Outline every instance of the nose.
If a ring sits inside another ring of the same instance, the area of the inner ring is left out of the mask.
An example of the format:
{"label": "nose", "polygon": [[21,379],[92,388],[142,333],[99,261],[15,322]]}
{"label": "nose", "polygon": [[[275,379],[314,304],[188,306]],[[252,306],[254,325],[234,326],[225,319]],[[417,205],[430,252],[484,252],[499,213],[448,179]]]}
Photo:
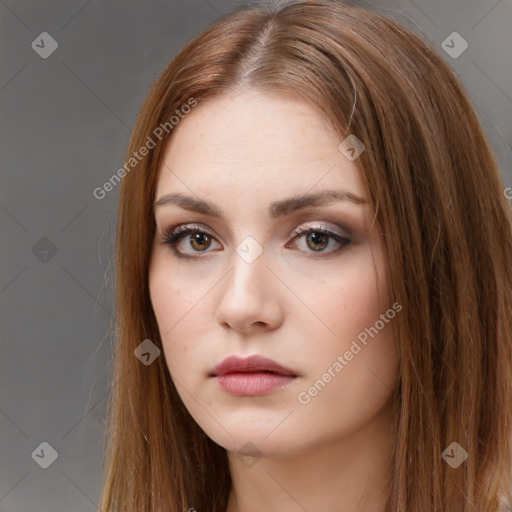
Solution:
{"label": "nose", "polygon": [[285,289],[269,267],[269,262],[264,251],[256,260],[249,263],[237,253],[233,253],[233,264],[222,285],[218,287],[220,295],[215,315],[215,321],[224,328],[238,331],[244,334],[276,329],[280,326],[283,320],[284,295]]}

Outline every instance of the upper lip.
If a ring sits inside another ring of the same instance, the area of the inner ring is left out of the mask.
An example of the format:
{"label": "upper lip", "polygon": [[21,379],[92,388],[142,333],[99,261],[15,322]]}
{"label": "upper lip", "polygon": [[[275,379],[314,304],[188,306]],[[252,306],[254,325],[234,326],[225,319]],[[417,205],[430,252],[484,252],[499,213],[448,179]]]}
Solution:
{"label": "upper lip", "polygon": [[244,358],[235,355],[231,355],[225,359],[213,369],[210,375],[213,376],[224,375],[232,373],[249,372],[267,371],[282,375],[296,376],[294,371],[281,365],[275,361],[260,355],[254,355]]}

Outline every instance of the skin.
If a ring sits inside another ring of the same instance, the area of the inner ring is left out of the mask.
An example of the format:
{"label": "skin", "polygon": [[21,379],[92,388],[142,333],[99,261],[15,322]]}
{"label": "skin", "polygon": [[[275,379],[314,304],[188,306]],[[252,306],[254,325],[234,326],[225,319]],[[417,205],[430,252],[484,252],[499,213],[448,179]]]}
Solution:
{"label": "skin", "polygon": [[[277,219],[266,214],[269,203],[296,195],[329,189],[349,191],[367,200],[358,168],[337,149],[342,140],[313,108],[298,97],[262,94],[248,88],[198,104],[174,129],[160,169],[155,199],[174,191],[212,202],[225,213],[225,221],[170,204],[155,209],[156,230],[149,275],[150,294],[162,341],[166,364],[183,402],[194,419],[212,440],[227,449],[232,482],[227,512],[282,511],[377,512],[383,510],[391,452],[393,415],[390,399],[398,383],[399,366],[391,319],[344,367],[306,404],[300,403],[297,396],[311,387],[349,348],[360,333],[371,326],[392,306],[388,297],[382,237],[378,229],[369,230],[373,215],[370,205],[340,200],[294,212]],[[213,367],[229,355],[262,354],[295,371],[299,375],[288,386],[261,397],[235,397],[224,392],[209,374]],[[177,248],[196,259],[179,259],[162,239],[167,229],[178,224],[196,224],[210,236],[191,246],[191,234],[184,236]],[[333,237],[312,241],[309,235],[293,235],[295,228],[320,226],[350,239],[350,244],[334,254],[339,245]],[[250,235],[264,251],[250,264],[237,254],[236,247]]]}

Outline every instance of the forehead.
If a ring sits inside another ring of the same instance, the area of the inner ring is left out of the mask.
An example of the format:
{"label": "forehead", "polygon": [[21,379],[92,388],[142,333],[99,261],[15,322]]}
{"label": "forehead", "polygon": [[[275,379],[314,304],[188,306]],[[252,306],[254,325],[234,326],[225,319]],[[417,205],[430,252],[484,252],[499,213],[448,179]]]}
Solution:
{"label": "forehead", "polygon": [[361,195],[362,191],[357,169],[338,149],[341,139],[325,119],[303,100],[297,97],[281,95],[269,95],[250,90],[230,95],[224,95],[201,102],[175,126],[164,153],[159,174],[157,196],[177,187],[184,191],[191,187],[193,193],[206,188],[218,190],[235,187],[242,188],[244,194],[263,190],[267,193],[295,187],[297,192],[304,192],[320,181],[322,186],[340,185],[351,188],[354,193]]}

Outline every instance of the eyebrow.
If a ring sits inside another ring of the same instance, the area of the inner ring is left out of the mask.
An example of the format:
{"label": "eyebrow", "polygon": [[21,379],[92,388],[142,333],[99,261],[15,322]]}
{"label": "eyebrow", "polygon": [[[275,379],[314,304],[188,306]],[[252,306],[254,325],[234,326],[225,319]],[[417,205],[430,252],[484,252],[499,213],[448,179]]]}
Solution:
{"label": "eyebrow", "polygon": [[[270,218],[275,218],[282,217],[290,214],[298,210],[313,206],[321,206],[329,204],[336,201],[348,201],[359,205],[368,204],[366,200],[348,191],[326,190],[320,192],[296,196],[281,200],[276,201],[270,204],[267,211]],[[154,211],[164,206],[175,205],[187,210],[209,215],[225,221],[224,214],[215,204],[202,199],[198,199],[179,193],[170,193],[162,196],[155,202],[153,207]]]}

